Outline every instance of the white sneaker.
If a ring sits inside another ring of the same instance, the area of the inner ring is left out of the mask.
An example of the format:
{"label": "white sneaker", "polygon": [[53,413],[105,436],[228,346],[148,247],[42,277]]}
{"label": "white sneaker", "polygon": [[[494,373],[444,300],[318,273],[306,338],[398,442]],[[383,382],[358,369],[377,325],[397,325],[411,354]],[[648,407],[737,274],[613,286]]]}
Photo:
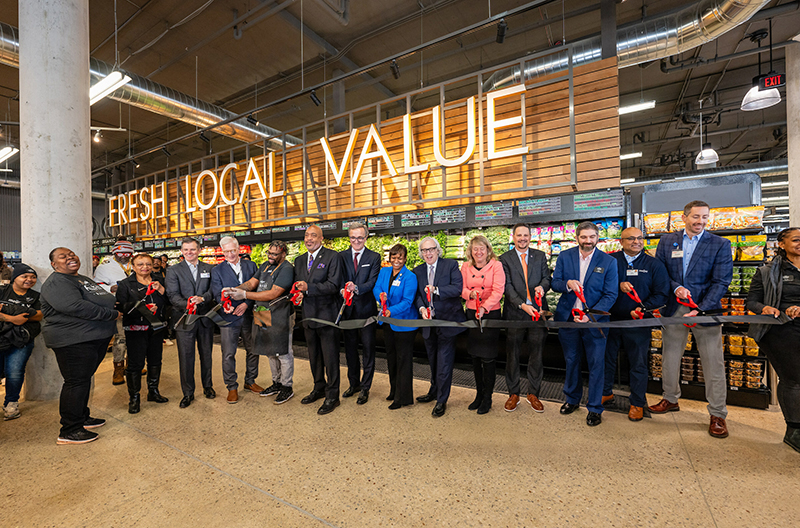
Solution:
{"label": "white sneaker", "polygon": [[10,420],[15,419],[20,417],[19,402],[10,402],[3,407],[4,413],[4,420]]}
{"label": "white sneaker", "polygon": [[164,345],[168,346],[172,346],[174,344],[172,340],[168,339],[165,339],[163,342]]}

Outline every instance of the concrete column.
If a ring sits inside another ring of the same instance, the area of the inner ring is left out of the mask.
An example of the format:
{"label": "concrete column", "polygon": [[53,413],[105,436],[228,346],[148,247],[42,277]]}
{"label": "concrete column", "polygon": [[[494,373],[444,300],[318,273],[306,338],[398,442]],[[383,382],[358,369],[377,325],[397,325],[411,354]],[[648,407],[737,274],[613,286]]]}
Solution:
{"label": "concrete column", "polygon": [[[89,0],[20,0],[19,6],[20,48],[20,134],[22,259],[37,270],[40,286],[52,271],[48,256],[52,249],[59,246],[68,247],[78,254],[82,262],[81,273],[91,275],[91,203],[90,156],[91,150],[89,88]],[[53,353],[44,346],[40,336],[27,367],[25,397],[29,400],[58,399],[62,381]]]}
{"label": "concrete column", "polygon": [[795,227],[800,226],[800,43],[795,43],[785,48],[786,56],[786,73],[787,77],[786,88],[788,166],[790,225]]}

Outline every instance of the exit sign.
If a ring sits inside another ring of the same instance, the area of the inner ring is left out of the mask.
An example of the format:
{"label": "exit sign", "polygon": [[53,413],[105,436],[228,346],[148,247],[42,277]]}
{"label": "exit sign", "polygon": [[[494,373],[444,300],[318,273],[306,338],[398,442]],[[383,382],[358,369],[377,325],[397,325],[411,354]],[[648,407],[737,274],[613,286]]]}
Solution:
{"label": "exit sign", "polygon": [[785,74],[770,73],[759,78],[759,90],[765,90],[779,87],[784,86],[786,81]]}

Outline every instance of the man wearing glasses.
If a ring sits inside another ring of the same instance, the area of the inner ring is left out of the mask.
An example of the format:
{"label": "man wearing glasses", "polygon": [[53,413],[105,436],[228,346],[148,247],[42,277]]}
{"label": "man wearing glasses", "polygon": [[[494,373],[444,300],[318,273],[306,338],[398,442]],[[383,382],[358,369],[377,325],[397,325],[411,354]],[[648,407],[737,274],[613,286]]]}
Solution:
{"label": "man wearing glasses", "polygon": [[[372,292],[381,267],[381,255],[365,247],[368,231],[367,227],[362,223],[357,223],[350,226],[348,230],[351,248],[340,252],[342,273],[346,283],[340,293],[344,298],[345,292],[353,297],[351,306],[345,306],[342,320],[365,319],[377,315],[377,306]],[[342,395],[346,399],[358,393],[357,404],[364,405],[368,400],[375,367],[375,342],[376,324],[373,323],[361,329],[343,330],[349,387]],[[358,347],[361,342],[363,358],[363,377],[361,373],[361,363],[359,359]]]}
{"label": "man wearing glasses", "polygon": [[[669,276],[662,262],[644,253],[644,239],[640,230],[631,226],[621,233],[622,250],[610,255],[616,259],[620,294],[610,310],[612,321],[621,321],[641,318],[645,312],[662,307],[666,304],[669,293]],[[643,408],[648,404],[645,397],[648,375],[647,359],[651,328],[610,328],[605,353],[605,372],[602,401],[603,405],[614,400],[612,389],[617,366],[617,358],[621,346],[626,351],[630,366],[630,407],[628,416],[631,421],[640,421],[643,417]],[[638,297],[641,303],[635,300],[628,294]]]}
{"label": "man wearing glasses", "polygon": [[[421,239],[419,246],[421,256],[425,262],[413,269],[418,281],[418,291],[414,302],[423,319],[435,319],[449,321],[464,322],[466,318],[461,302],[463,278],[456,260],[442,258],[443,251],[438,241],[430,237]],[[451,388],[452,377],[455,355],[455,342],[457,335],[466,329],[449,327],[423,327],[423,336],[431,370],[431,385],[428,394],[416,398],[419,403],[437,402],[431,415],[438,418],[444,415]]]}

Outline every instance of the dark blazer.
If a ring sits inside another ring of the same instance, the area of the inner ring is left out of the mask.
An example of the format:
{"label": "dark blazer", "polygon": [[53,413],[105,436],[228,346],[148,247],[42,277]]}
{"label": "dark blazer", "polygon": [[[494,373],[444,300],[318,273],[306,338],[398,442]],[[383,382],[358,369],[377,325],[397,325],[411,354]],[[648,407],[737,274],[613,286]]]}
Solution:
{"label": "dark blazer", "polygon": [[[124,326],[137,325],[148,325],[150,324],[138,311],[128,314],[132,307],[140,300],[144,298],[147,290],[147,286],[139,283],[135,273],[125,279],[117,282],[117,289],[116,293],[117,305],[117,309],[123,313],[122,322]],[[158,308],[154,316],[161,320],[165,320],[164,307],[167,301],[160,293],[154,292],[151,296],[152,301]],[[153,274],[150,279],[164,284],[164,278]]]}
{"label": "dark blazer", "polygon": [[[234,287],[244,283],[254,276],[258,268],[256,264],[249,260],[240,259],[240,263],[242,275],[241,283],[228,262],[224,261],[218,264],[212,269],[211,276],[211,291],[214,299],[217,303],[221,303],[221,292],[224,287]],[[244,320],[244,316],[236,316],[232,314],[226,314],[222,309],[217,312],[225,321],[231,322],[233,326],[238,326],[242,324]],[[248,309],[252,309],[254,301],[243,300],[239,301],[233,300],[231,305],[235,308],[244,302],[248,305]]]}
{"label": "dark blazer", "polygon": [[[665,267],[659,260],[647,255],[643,250],[629,266],[623,250],[610,254],[617,262],[617,269],[619,282],[630,282],[647,309],[658,308],[665,305],[670,295],[669,277]],[[614,320],[631,320],[630,312],[640,306],[625,293],[619,292],[617,299],[610,311]],[[636,275],[628,275],[628,270],[635,270]]]}
{"label": "dark blazer", "polygon": [[[394,280],[399,282],[399,286],[389,287],[393,270],[393,267],[385,267],[381,269],[372,293],[375,301],[380,303],[380,293],[387,292],[387,308],[390,312],[390,317],[396,319],[406,319],[413,320],[419,318],[419,310],[414,306],[414,301],[417,290],[417,276],[404,266]],[[395,332],[409,332],[417,330],[417,327],[409,327],[390,325]]]}
{"label": "dark blazer", "polygon": [[730,241],[707,231],[703,233],[693,253],[685,278],[683,274],[683,258],[672,258],[672,250],[682,250],[684,230],[662,236],[657,247],[656,256],[666,267],[670,280],[670,293],[668,303],[663,315],[668,317],[674,314],[678,307],[674,292],[677,287],[682,286],[690,290],[692,298],[701,310],[721,309],[720,299],[725,295],[732,280],[732,257]]}
{"label": "dark blazer", "polygon": [[[521,261],[515,249],[513,248],[499,257],[504,269],[506,280],[503,313],[504,319],[515,320],[524,320],[530,318],[519,306],[527,301],[527,294],[524,274]],[[534,303],[534,290],[536,286],[541,286],[546,293],[550,288],[551,282],[551,272],[548,266],[546,255],[541,251],[528,247],[528,287]],[[542,310],[549,310],[546,298],[542,297]]]}
{"label": "dark blazer", "polygon": [[[436,269],[434,277],[434,285],[439,291],[438,295],[434,294],[432,298],[434,311],[434,319],[461,322],[466,321],[466,316],[461,301],[461,296],[463,288],[463,278],[457,262],[452,259],[438,258],[436,265]],[[424,263],[414,269],[418,284],[415,304],[418,314],[421,307],[428,307],[428,303],[425,288],[428,284],[427,270],[428,264]],[[464,331],[464,328],[451,328],[443,327],[439,329],[440,335],[455,335]],[[422,327],[423,338],[429,337],[431,327]]]}
{"label": "dark blazer", "polygon": [[[614,258],[596,248],[583,283],[584,295],[589,308],[608,312],[616,300],[619,289],[617,262]],[[580,280],[579,247],[574,247],[561,252],[557,260],[552,280],[552,290],[562,293],[558,303],[554,318],[557,321],[567,321],[571,319],[571,311],[575,304],[577,297],[575,293],[567,291],[567,280]],[[599,321],[608,320],[608,316],[594,316]]]}
{"label": "dark blazer", "polygon": [[[206,314],[214,305],[211,290],[211,272],[214,267],[199,260],[197,274],[199,279],[195,282],[188,264],[184,261],[181,262],[168,268],[166,276],[166,292],[175,313],[175,320],[186,311],[188,299],[194,295],[203,297],[203,302],[197,306],[196,314]],[[202,325],[208,327],[214,324],[209,318],[201,318],[196,322]]]}
{"label": "dark blazer", "polygon": [[353,264],[353,248],[340,252],[342,275],[342,286],[351,281],[356,284],[358,292],[354,297],[351,307],[346,307],[343,315],[343,319],[357,319],[366,318],[377,315],[377,305],[372,292],[381,268],[381,258],[378,253],[367,248],[364,249],[359,262],[359,267],[357,273]]}
{"label": "dark blazer", "polygon": [[[295,281],[305,281],[308,285],[308,291],[304,293],[302,312],[304,318],[316,318],[333,322],[335,320],[342,302],[339,292],[344,283],[342,279],[341,258],[337,252],[322,246],[309,272],[308,263],[309,253],[302,254],[294,261]],[[309,323],[308,328],[318,328],[325,326],[318,323]]]}

